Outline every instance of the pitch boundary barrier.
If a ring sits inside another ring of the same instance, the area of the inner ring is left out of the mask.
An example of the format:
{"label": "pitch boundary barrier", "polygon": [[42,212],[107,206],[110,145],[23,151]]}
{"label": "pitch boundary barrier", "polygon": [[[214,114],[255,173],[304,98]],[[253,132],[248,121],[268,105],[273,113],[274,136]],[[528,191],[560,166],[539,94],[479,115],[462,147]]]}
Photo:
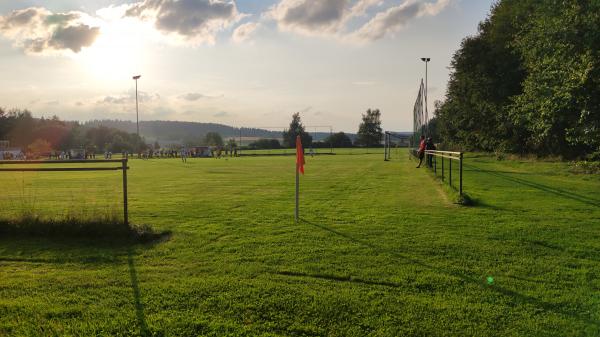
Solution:
{"label": "pitch boundary barrier", "polygon": [[0,161],[0,165],[21,165],[44,164],[81,164],[104,163],[121,163],[121,165],[116,167],[60,167],[56,168],[52,167],[40,167],[32,168],[24,167],[10,168],[0,167],[0,172],[62,172],[85,171],[114,171],[121,170],[123,177],[123,198],[124,220],[125,226],[129,225],[128,216],[128,205],[127,182],[128,159],[122,159],[118,160],[42,160],[20,161]]}

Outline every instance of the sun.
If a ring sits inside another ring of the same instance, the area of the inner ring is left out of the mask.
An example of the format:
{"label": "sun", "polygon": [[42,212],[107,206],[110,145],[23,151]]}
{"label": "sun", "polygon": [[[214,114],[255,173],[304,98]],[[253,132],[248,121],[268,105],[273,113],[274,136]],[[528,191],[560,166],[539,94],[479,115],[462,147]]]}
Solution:
{"label": "sun", "polygon": [[132,75],[139,73],[150,56],[147,52],[147,37],[143,27],[130,20],[118,20],[120,21],[106,22],[100,26],[100,34],[92,46],[84,50],[76,57],[84,69],[88,73],[97,80],[110,82],[121,80],[130,79]]}

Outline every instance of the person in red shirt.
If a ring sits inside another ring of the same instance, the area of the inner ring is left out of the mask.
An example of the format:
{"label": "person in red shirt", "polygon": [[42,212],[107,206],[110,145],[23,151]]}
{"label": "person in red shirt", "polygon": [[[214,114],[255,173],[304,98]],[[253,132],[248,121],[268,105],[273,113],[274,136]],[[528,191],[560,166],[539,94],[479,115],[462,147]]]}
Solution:
{"label": "person in red shirt", "polygon": [[421,168],[420,167],[424,158],[426,145],[425,136],[421,134],[419,147],[418,151],[419,163],[417,167],[417,168]]}

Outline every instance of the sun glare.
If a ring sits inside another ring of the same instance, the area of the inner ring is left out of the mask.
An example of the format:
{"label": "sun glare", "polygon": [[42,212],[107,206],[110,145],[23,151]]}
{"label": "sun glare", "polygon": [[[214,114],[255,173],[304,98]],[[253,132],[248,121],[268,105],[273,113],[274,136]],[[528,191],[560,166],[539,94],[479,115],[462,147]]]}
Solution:
{"label": "sun glare", "polygon": [[147,40],[144,35],[143,27],[136,23],[128,20],[122,20],[106,23],[101,26],[101,32],[94,45],[87,49],[77,56],[82,65],[89,74],[98,80],[105,81],[113,81],[126,79],[130,78],[132,74],[140,72],[142,67],[142,63],[148,60],[149,55],[144,53],[145,45]]}

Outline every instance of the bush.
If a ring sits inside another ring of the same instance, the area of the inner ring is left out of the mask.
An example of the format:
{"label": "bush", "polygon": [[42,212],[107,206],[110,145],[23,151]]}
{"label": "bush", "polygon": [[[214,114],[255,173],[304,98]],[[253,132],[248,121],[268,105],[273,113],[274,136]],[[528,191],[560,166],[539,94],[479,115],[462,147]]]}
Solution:
{"label": "bush", "polygon": [[577,162],[572,162],[570,166],[571,166],[571,172],[581,174],[596,174],[600,173],[600,161],[579,161]]}

